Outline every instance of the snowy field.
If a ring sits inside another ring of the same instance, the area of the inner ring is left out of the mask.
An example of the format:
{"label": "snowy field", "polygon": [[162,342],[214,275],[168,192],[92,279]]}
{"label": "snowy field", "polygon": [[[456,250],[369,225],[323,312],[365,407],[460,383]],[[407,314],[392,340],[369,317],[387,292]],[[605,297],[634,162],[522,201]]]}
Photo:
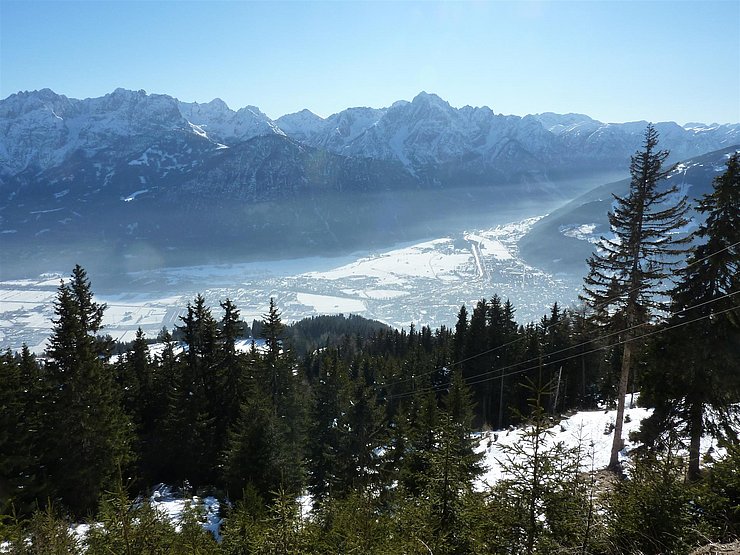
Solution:
{"label": "snowy field", "polygon": [[[513,301],[519,323],[538,320],[555,301],[566,306],[576,298],[582,284],[564,281],[523,263],[518,255],[517,241],[539,218],[532,218],[487,229],[471,231],[380,251],[333,258],[310,258],[237,264],[163,269],[129,274],[130,289],[110,294],[96,288],[95,275],[90,275],[97,302],[107,303],[103,331],[118,340],[131,341],[139,327],[152,338],[165,326],[170,330],[179,323],[187,304],[199,293],[203,294],[216,317],[221,317],[219,302],[229,297],[237,305],[244,320],[260,319],[267,311],[270,297],[274,297],[285,321],[289,322],[320,314],[356,314],[382,321],[396,327],[454,325],[459,308],[464,302],[469,308],[482,298],[490,299],[495,294]],[[46,275],[31,279],[0,282],[0,348],[19,349],[24,342],[37,353],[43,351],[53,316],[53,301],[62,275]]]}

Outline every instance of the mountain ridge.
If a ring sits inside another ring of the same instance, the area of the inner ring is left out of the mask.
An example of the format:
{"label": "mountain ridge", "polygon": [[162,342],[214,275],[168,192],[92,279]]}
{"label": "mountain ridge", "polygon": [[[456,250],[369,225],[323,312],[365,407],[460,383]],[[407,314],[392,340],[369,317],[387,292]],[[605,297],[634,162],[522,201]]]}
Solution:
{"label": "mountain ridge", "polygon": [[[76,100],[49,90],[15,93],[0,103],[0,276],[68,267],[90,257],[108,269],[216,262],[257,257],[299,256],[381,246],[446,233],[446,224],[458,230],[516,205],[563,203],[582,191],[626,174],[629,158],[642,142],[643,122],[620,125],[602,124],[580,114],[515,116],[496,114],[488,107],[455,108],[433,93],[420,93],[411,102],[397,101],[387,108],[350,108],[324,119],[306,110],[273,121],[253,105],[233,111],[220,99],[203,104],[182,102],[173,97],[119,88],[103,97]],[[663,147],[672,150],[674,159],[740,143],[740,124],[684,129],[674,123],[657,124]]]}
{"label": "mountain ridge", "polygon": [[[42,170],[62,162],[76,150],[94,150],[96,145],[119,137],[176,130],[196,134],[223,148],[258,136],[285,135],[297,141],[342,155],[399,161],[414,174],[431,164],[459,163],[469,165],[476,158],[482,169],[518,150],[544,160],[551,166],[576,162],[583,163],[588,158],[603,166],[616,167],[637,148],[647,122],[603,123],[582,114],[555,114],[550,112],[521,116],[497,114],[487,106],[454,108],[436,94],[422,92],[410,101],[397,101],[387,108],[350,107],[324,119],[306,109],[272,120],[256,107],[249,105],[234,111],[218,98],[206,103],[184,102],[165,94],[152,94],[120,88],[101,97],[79,100],[60,95],[49,89],[16,93],[0,101],[0,174],[14,175],[33,165]],[[658,122],[656,126],[666,147],[673,152],[675,159],[683,159],[740,142],[740,124],[707,125],[694,123],[683,127],[674,122]]]}

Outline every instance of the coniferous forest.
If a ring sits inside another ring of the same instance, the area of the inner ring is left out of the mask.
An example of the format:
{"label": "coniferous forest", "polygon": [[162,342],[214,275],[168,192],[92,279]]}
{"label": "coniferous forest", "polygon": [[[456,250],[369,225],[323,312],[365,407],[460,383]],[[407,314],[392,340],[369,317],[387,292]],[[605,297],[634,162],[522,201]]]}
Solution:
{"label": "coniferous forest", "polygon": [[[394,329],[359,317],[326,316],[286,325],[274,301],[261,321],[247,324],[228,298],[216,310],[197,295],[176,328],[149,339],[141,332],[126,346],[114,344],[101,327],[105,306],[96,302],[87,272],[78,265],[58,289],[51,337],[44,356],[35,356],[26,348],[0,357],[0,552],[28,554],[337,554],[691,553],[700,546],[738,541],[740,526],[740,154],[730,157],[712,192],[695,207],[704,221],[688,237],[675,233],[686,228],[688,201],[658,186],[667,169],[655,130],[648,126],[643,149],[632,156],[630,195],[616,198],[610,218],[613,234],[590,259],[581,306],[564,308],[556,303],[536,322],[519,324],[513,303],[494,294],[458,311],[455,327]],[[610,469],[588,466],[589,444],[571,448],[547,441],[550,428],[570,412],[615,407],[624,414],[626,393],[638,391],[641,404],[654,410],[642,424],[629,471],[621,464],[622,416],[616,419]],[[186,494],[212,495],[222,500],[220,541],[203,528],[197,506],[175,524],[156,512],[147,494],[156,484],[168,484]],[[503,480],[481,484],[480,432],[527,426],[522,441],[508,449]],[[714,455],[702,458],[701,438],[711,437],[718,446]],[[84,539],[71,532],[70,523],[90,523]],[[251,334],[261,339],[244,352],[236,343]],[[308,496],[313,504],[308,514],[299,500]]]}

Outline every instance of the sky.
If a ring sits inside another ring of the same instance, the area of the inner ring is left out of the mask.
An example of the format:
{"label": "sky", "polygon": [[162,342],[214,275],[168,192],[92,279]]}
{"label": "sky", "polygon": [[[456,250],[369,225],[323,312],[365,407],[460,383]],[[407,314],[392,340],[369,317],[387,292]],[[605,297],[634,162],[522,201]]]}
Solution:
{"label": "sky", "polygon": [[496,113],[521,115],[545,112],[581,112],[604,122],[656,121],[740,123],[740,0],[708,1],[475,1],[316,1],[282,2],[182,0],[147,1],[117,0],[66,1],[0,0],[0,99],[22,90],[48,88],[72,98],[100,97],[118,87],[172,95],[184,101],[207,102],[218,96],[234,110],[252,104],[273,118],[306,108],[324,117],[353,106],[387,107],[397,100],[410,100],[421,91],[438,94],[453,106],[488,106]]}

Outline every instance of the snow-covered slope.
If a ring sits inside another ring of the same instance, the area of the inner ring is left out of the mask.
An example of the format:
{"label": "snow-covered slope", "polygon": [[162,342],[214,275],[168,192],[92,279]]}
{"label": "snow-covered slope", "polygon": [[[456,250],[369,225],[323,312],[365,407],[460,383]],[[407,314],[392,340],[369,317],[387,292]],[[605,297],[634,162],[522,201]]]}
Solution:
{"label": "snow-covered slope", "polygon": [[90,156],[99,151],[114,149],[127,153],[146,143],[178,130],[188,132],[189,126],[182,116],[174,99],[165,95],[148,95],[142,91],[137,92],[119,89],[103,97],[83,100],[70,99],[47,89],[39,91],[17,93],[0,102],[0,174],[14,175],[28,168],[42,171],[61,164],[77,152]]}
{"label": "snow-covered slope", "polygon": [[[579,447],[583,455],[582,459],[583,471],[598,470],[606,468],[609,463],[613,439],[616,410],[603,410],[581,411],[565,418],[548,429],[545,438],[545,448],[550,448],[559,443],[570,450]],[[505,477],[509,462],[506,447],[520,443],[526,428],[513,428],[508,430],[486,432],[481,436],[477,451],[484,454],[484,473],[479,480],[481,485],[491,485]],[[625,419],[623,431],[625,446],[620,453],[620,461],[628,460],[630,451],[637,446],[630,439],[630,434],[639,430],[641,422],[652,413],[652,409],[634,406],[637,396],[628,395],[626,399]],[[522,463],[518,458],[515,462]]]}
{"label": "snow-covered slope", "polygon": [[463,163],[471,159],[490,162],[499,158],[514,157],[522,152],[544,155],[553,139],[552,134],[543,128],[535,119],[496,115],[488,107],[474,108],[467,106],[458,110],[436,95],[422,92],[410,102],[400,101],[386,109],[352,108],[331,116],[313,128],[310,135],[296,133],[288,126],[284,131],[298,140],[307,137],[308,142],[342,154],[399,161],[412,170],[417,170],[425,166],[452,163]]}
{"label": "snow-covered slope", "polygon": [[[557,274],[583,275],[586,270],[586,260],[595,248],[601,236],[609,236],[610,232],[607,213],[612,209],[613,194],[625,196],[629,189],[629,179],[601,185],[570,201],[537,222],[519,242],[520,253],[526,262]],[[731,154],[740,150],[740,144],[688,159],[674,167],[660,187],[677,186],[679,193],[694,201],[711,192],[713,179],[726,170],[726,161]],[[691,231],[702,216],[691,211],[694,220],[685,231]]]}
{"label": "snow-covered slope", "polygon": [[118,156],[126,156],[146,146],[151,146],[177,135],[191,135],[211,143],[240,142],[259,136],[283,133],[272,121],[255,107],[247,107],[235,112],[229,109],[223,101],[216,99],[206,104],[184,103],[168,95],[148,94],[144,91],[132,91],[119,88],[103,97],[80,100],[67,98],[48,89],[30,92],[20,92],[0,101],[0,175],[14,175],[28,168],[38,172],[60,165],[79,152],[87,156],[103,150],[112,151]]}
{"label": "snow-covered slope", "polygon": [[304,109],[296,113],[284,115],[276,120],[278,127],[288,135],[300,142],[312,143],[316,135],[320,133],[325,124],[325,120],[307,109]]}
{"label": "snow-covered slope", "polygon": [[[496,114],[488,107],[465,107],[457,109],[436,95],[422,92],[410,102],[400,101],[385,109],[349,108],[324,120],[306,111],[279,118],[276,123],[290,136],[298,140],[342,154],[399,161],[412,170],[418,170],[424,166],[456,163],[467,167],[506,166],[508,162],[561,166],[573,163],[616,166],[623,163],[641,144],[647,121],[618,124],[603,123],[581,114],[564,114],[546,113],[521,117]],[[655,125],[661,134],[661,145],[672,151],[673,159],[677,160],[740,143],[740,124],[715,125],[692,124],[682,127],[672,121]]]}
{"label": "snow-covered slope", "polygon": [[254,106],[248,106],[235,111],[231,110],[222,100],[217,98],[206,104],[178,102],[178,107],[182,116],[205,133],[211,138],[221,143],[229,144],[248,140],[254,137],[273,134],[284,134],[272,120]]}
{"label": "snow-covered slope", "polygon": [[[130,151],[174,133],[193,135],[222,148],[262,136],[286,135],[299,142],[342,155],[400,162],[413,173],[441,167],[464,173],[498,170],[499,177],[511,174],[515,167],[536,171],[580,165],[621,168],[640,145],[646,122],[612,124],[599,122],[585,115],[546,113],[522,117],[497,114],[487,107],[454,107],[436,95],[422,92],[410,102],[400,100],[387,108],[349,108],[324,119],[305,109],[273,121],[256,107],[249,106],[233,111],[219,98],[207,103],[182,102],[168,95],[118,89],[102,97],[77,100],[46,90],[16,93],[0,102],[0,175],[14,175],[28,168],[42,171],[63,163],[78,151],[87,155],[101,150]],[[678,160],[740,143],[740,124],[710,125],[692,123],[682,127],[673,122],[657,123],[662,145]]]}
{"label": "snow-covered slope", "polygon": [[[550,449],[559,443],[568,450],[577,450],[581,455],[581,470],[585,472],[606,469],[609,465],[616,415],[616,409],[601,409],[589,411],[580,411],[563,418],[549,428],[545,434],[544,449]],[[484,455],[484,473],[478,480],[478,487],[482,489],[504,478],[511,478],[507,473],[507,468],[511,468],[511,461],[519,465],[524,462],[520,456],[511,460],[507,448],[520,443],[527,427],[498,431],[485,432],[481,434],[477,450]],[[625,417],[623,431],[624,446],[619,457],[625,471],[629,473],[632,463],[632,451],[641,445],[631,440],[630,435],[639,430],[642,421],[653,413],[653,409],[638,406],[639,393],[626,395],[625,402]],[[713,453],[717,457],[725,452],[710,435],[705,435],[701,441],[701,455]]]}

